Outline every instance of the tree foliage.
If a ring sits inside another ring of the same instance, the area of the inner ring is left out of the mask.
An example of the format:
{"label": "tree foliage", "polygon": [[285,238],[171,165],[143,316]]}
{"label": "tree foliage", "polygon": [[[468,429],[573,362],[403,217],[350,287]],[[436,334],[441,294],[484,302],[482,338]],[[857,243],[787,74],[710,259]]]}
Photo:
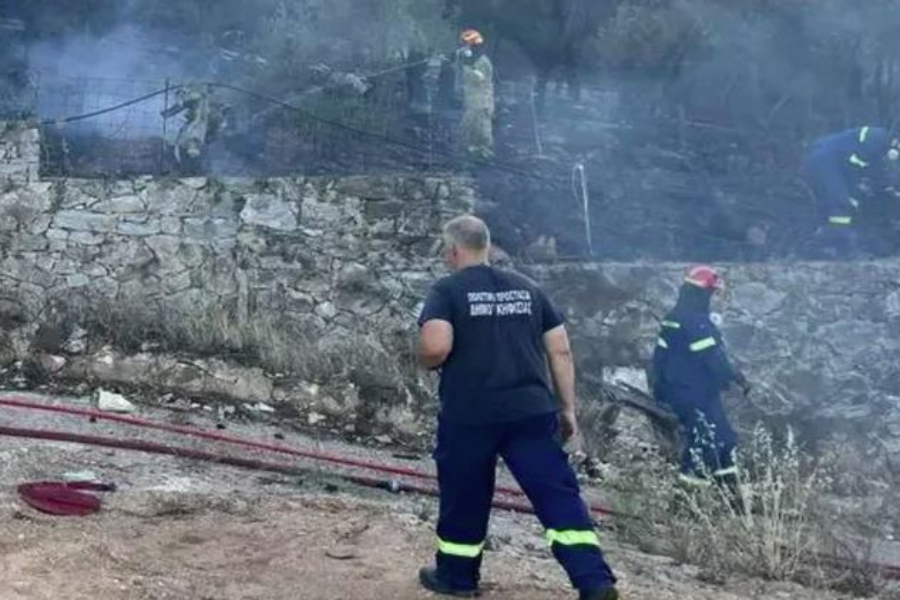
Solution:
{"label": "tree foliage", "polygon": [[41,39],[57,37],[71,33],[100,33],[117,21],[121,8],[121,3],[116,0],[80,0],[76,2],[65,0],[0,0],[0,17],[21,19],[24,23],[29,37],[33,39]]}

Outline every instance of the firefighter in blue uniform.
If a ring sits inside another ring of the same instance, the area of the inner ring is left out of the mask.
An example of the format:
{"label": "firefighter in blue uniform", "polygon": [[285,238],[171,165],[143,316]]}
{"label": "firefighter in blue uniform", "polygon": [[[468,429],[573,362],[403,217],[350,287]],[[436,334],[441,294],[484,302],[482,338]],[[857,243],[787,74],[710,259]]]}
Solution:
{"label": "firefighter in blue uniform", "polygon": [[814,194],[821,224],[819,234],[825,250],[832,255],[847,256],[856,252],[858,240],[855,225],[856,216],[860,208],[860,188],[864,179],[868,180],[872,192],[877,195],[887,192],[897,195],[889,185],[885,168],[887,160],[896,161],[900,156],[900,141],[884,128],[866,126],[831,134],[814,142],[803,163],[802,175]]}
{"label": "firefighter in blue uniform", "polygon": [[489,266],[490,234],[484,222],[472,216],[463,216],[449,222],[444,229],[445,257],[454,274],[440,280],[432,287],[420,316],[419,359],[427,369],[440,369],[440,411],[435,455],[440,493],[436,565],[419,571],[422,586],[439,594],[468,597],[477,595],[483,549],[487,535],[498,456],[502,458],[534,506],[553,553],[567,573],[581,600],[617,600],[614,577],[602,554],[591,517],[580,496],[578,482],[560,442],[577,437],[574,364],[563,319],[536,285],[524,277]]}
{"label": "firefighter in blue uniform", "polygon": [[671,409],[678,418],[683,428],[685,442],[682,456],[681,475],[682,481],[693,484],[708,483],[709,476],[724,483],[733,483],[736,470],[733,460],[737,437],[726,416],[720,394],[732,384],[739,384],[746,395],[750,389],[746,378],[732,366],[725,352],[721,334],[710,318],[710,304],[713,294],[723,286],[716,270],[706,266],[697,266],[690,270],[683,283],[676,306],[661,322],[661,330],[653,355],[652,381],[655,400]]}

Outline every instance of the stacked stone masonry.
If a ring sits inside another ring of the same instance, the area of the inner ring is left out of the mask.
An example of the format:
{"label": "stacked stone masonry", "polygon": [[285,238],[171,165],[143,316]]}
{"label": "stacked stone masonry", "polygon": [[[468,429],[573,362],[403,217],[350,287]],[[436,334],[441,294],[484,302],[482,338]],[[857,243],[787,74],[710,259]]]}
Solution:
{"label": "stacked stone masonry", "polygon": [[40,147],[38,130],[23,123],[0,121],[0,190],[4,186],[27,183],[37,181],[39,172],[40,156]]}
{"label": "stacked stone masonry", "polygon": [[[236,319],[262,314],[286,325],[305,327],[318,349],[372,347],[349,375],[353,390],[325,394],[319,382],[265,388],[252,399],[295,403],[299,408],[379,423],[385,428],[419,432],[435,407],[429,391],[434,381],[414,369],[412,347],[417,309],[433,279],[443,273],[436,245],[443,219],[478,207],[473,183],[461,177],[378,177],[239,179],[36,180],[32,130],[6,126],[0,149],[3,166],[23,165],[0,189],[0,280],[4,304],[15,298],[28,315],[43,315],[50,300],[86,294],[93,298],[126,299],[203,311],[204,307],[230,306]],[[867,441],[900,456],[900,366],[900,262],[889,261],[864,264],[780,263],[722,266],[730,287],[721,310],[726,342],[757,388],[754,402],[766,415],[830,437]],[[549,290],[568,316],[582,373],[596,376],[623,367],[644,368],[655,341],[658,321],[676,297],[683,264],[597,264],[522,267]]]}
{"label": "stacked stone masonry", "polygon": [[244,293],[258,310],[309,311],[337,321],[356,299],[339,293],[342,289],[374,287],[391,298],[402,298],[409,289],[421,293],[436,262],[432,246],[441,221],[448,215],[472,209],[474,198],[473,190],[464,180],[448,178],[286,178],[261,181],[191,179],[169,180],[142,179],[121,181],[69,180],[45,181],[13,186],[0,194],[0,234],[3,238],[3,276],[7,288],[47,298],[85,287],[109,297],[139,297],[195,306],[212,305]]}

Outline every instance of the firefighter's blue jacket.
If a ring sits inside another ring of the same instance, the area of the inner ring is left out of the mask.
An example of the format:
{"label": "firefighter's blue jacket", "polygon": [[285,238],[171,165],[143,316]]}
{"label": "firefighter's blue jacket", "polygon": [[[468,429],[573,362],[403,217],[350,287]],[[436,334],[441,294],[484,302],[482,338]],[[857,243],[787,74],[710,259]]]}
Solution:
{"label": "firefighter's blue jacket", "polygon": [[890,147],[891,137],[889,131],[883,128],[866,126],[850,129],[825,136],[814,143],[807,154],[803,166],[803,176],[814,192],[821,215],[830,225],[852,225],[855,210],[859,207],[859,201],[855,196],[859,185],[863,178],[869,178],[874,192],[879,193],[888,186],[884,159]]}
{"label": "firefighter's blue jacket", "polygon": [[721,334],[705,312],[682,311],[676,308],[663,319],[659,338],[653,356],[653,371],[654,391],[657,398],[667,404],[686,403],[693,405],[702,405],[712,398],[718,398],[721,392],[739,378],[725,353]]}
{"label": "firefighter's blue jacket", "polygon": [[653,357],[654,395],[658,402],[669,407],[678,418],[685,435],[681,461],[682,474],[686,476],[728,476],[734,473],[733,452],[737,444],[737,436],[728,419],[721,401],[721,393],[731,382],[743,380],[742,376],[733,368],[725,353],[720,332],[710,319],[708,310],[689,309],[683,292],[679,305],[664,318]]}

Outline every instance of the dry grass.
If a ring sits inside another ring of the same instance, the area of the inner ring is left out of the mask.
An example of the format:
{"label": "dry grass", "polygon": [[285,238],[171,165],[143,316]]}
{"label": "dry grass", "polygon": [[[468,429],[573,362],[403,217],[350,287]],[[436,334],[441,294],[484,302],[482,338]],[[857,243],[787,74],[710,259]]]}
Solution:
{"label": "dry grass", "polygon": [[794,581],[814,587],[887,600],[900,599],[900,584],[886,581],[880,569],[873,564],[877,559],[872,540],[878,539],[879,515],[868,515],[860,508],[838,512],[824,502],[833,486],[832,473],[822,465],[834,464],[829,457],[814,458],[804,452],[789,428],[780,437],[758,424],[737,453],[738,477],[734,486],[688,487],[679,483],[674,466],[645,465],[618,474],[604,485],[614,493],[615,509],[637,517],[617,523],[620,538],[648,552],[668,555],[682,562],[700,566],[702,579],[719,583],[733,575],[751,576],[774,580]]}
{"label": "dry grass", "polygon": [[716,485],[699,488],[679,488],[675,496],[685,518],[681,525],[687,535],[678,537],[686,542],[676,549],[685,560],[714,567],[721,572],[742,572],[771,579],[786,580],[794,579],[816,562],[817,551],[822,547],[822,524],[816,521],[817,502],[827,487],[828,479],[822,469],[802,453],[792,432],[788,430],[783,441],[777,444],[770,431],[758,425],[737,457],[738,474],[735,487]]}
{"label": "dry grass", "polygon": [[194,306],[172,305],[148,301],[140,298],[120,298],[115,300],[101,299],[82,299],[76,303],[69,303],[64,320],[82,325],[88,330],[93,345],[108,344],[125,352],[133,353],[148,349],[161,352],[227,359],[248,366],[257,366],[273,374],[300,377],[310,381],[321,382],[346,374],[358,366],[382,361],[384,352],[378,340],[366,335],[325,343],[320,331],[314,326],[286,320],[273,313],[253,314],[245,318],[238,317],[234,309],[226,305]]}
{"label": "dry grass", "polygon": [[830,481],[819,464],[804,454],[790,431],[778,442],[766,428],[758,426],[737,454],[738,476],[736,485],[686,486],[678,482],[675,469],[667,467],[641,473],[626,473],[623,481],[611,482],[622,510],[638,517],[622,526],[622,535],[645,550],[664,553],[683,562],[701,566],[704,574],[713,580],[736,574],[757,576],[769,579],[823,582],[824,572],[817,560],[823,546],[824,524],[817,502]]}

